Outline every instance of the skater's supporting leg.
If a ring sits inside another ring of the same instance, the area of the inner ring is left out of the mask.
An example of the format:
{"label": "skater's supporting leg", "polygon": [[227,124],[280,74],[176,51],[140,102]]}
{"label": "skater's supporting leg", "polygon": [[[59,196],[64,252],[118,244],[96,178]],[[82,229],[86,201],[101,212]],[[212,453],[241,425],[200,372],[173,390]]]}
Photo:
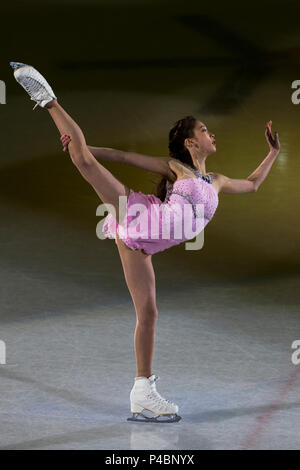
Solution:
{"label": "skater's supporting leg", "polygon": [[158,314],[156,303],[155,276],[151,258],[151,255],[147,255],[138,250],[132,250],[119,238],[117,238],[117,243],[127,285],[133,301],[136,313],[136,327],[134,337],[134,341],[137,365],[137,376],[151,377],[152,373],[152,361],[154,352],[155,334],[155,330]]}
{"label": "skater's supporting leg", "polygon": [[130,190],[116,178],[102,165],[96,160],[88,149],[84,136],[80,128],[76,123],[60,105],[55,99],[46,106],[61,135],[66,134],[70,135],[71,141],[68,148],[72,160],[85,179],[92,185],[103,202],[112,204],[118,211],[119,203],[119,196],[128,196]]}
{"label": "skater's supporting leg", "polygon": [[117,243],[124,271],[126,282],[132,297],[136,312],[137,320],[135,332],[135,347],[137,366],[137,376],[133,387],[130,394],[130,400],[132,416],[128,421],[176,422],[182,419],[177,415],[179,406],[162,397],[156,390],[155,382],[157,377],[152,374],[152,363],[155,339],[155,328],[158,314],[156,304],[155,276],[152,261],[152,256],[144,254],[141,250],[131,250],[117,235]]}

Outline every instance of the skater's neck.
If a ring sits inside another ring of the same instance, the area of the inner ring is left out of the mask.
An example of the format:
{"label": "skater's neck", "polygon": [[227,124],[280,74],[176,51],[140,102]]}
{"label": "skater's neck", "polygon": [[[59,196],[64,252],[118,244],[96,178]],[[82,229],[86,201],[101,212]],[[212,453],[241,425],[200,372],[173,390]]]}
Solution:
{"label": "skater's neck", "polygon": [[191,155],[192,157],[193,163],[195,168],[204,176],[206,175],[206,160],[207,156],[205,153],[205,155],[198,153],[196,154]]}

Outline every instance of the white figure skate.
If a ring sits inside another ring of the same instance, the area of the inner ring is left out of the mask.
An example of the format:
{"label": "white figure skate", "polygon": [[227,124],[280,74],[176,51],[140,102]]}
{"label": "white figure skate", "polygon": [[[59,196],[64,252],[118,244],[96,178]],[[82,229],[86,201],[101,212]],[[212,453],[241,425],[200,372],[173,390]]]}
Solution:
{"label": "white figure skate", "polygon": [[33,109],[37,106],[45,107],[45,105],[54,99],[57,99],[52,89],[44,77],[35,69],[32,66],[17,62],[10,62],[11,67],[14,69],[14,76],[17,81],[27,92],[32,100],[36,102],[36,104]]}
{"label": "white figure skate", "polygon": [[158,422],[156,423],[172,422],[177,422],[182,418],[177,415],[178,411],[178,406],[162,397],[157,391],[155,382],[160,378],[152,374],[152,376],[148,378],[144,377],[139,377],[135,379],[135,382],[130,394],[131,409],[132,415],[128,420],[129,421]]}

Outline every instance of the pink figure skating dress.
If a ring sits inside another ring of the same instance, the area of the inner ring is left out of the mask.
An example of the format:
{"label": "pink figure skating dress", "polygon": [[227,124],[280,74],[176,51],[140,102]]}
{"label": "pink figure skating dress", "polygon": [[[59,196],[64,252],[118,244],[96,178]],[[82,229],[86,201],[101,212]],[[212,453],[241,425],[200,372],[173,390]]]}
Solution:
{"label": "pink figure skating dress", "polygon": [[141,249],[145,254],[153,254],[192,239],[201,232],[212,218],[217,208],[219,200],[217,192],[212,184],[212,178],[203,177],[198,171],[193,169],[197,177],[178,180],[173,184],[167,181],[167,193],[163,202],[153,194],[146,194],[131,190],[127,200],[125,215],[121,223],[118,223],[111,212],[102,220],[102,232],[105,238],[111,238],[116,239],[116,231],[125,244],[133,250]]}

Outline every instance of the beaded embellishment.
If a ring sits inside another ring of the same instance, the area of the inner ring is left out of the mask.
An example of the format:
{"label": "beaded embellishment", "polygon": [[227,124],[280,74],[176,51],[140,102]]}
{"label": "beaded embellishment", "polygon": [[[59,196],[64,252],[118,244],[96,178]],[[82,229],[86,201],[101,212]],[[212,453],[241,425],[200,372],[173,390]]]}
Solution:
{"label": "beaded embellishment", "polygon": [[201,216],[201,214],[200,212],[199,216],[196,210],[196,203],[195,205],[192,199],[189,195],[176,191],[172,191],[172,194],[178,195],[184,198],[191,204],[195,219]]}
{"label": "beaded embellishment", "polygon": [[202,175],[199,171],[192,168],[191,168],[194,173],[199,177],[203,179],[205,181],[210,184],[212,184],[212,178],[210,174],[207,175],[209,176],[206,176]]}
{"label": "beaded embellishment", "polygon": [[[173,190],[173,187],[167,191],[167,194],[166,199],[168,200],[171,195],[171,194],[175,194],[185,198],[192,206],[193,211],[195,218],[199,218],[202,214],[198,214],[196,209],[196,205],[194,204],[192,199],[188,194],[181,192]],[[212,184],[212,178],[210,174],[207,175],[209,176],[204,176],[197,170],[191,167],[189,167],[196,175],[197,176],[206,182],[210,184]]]}

